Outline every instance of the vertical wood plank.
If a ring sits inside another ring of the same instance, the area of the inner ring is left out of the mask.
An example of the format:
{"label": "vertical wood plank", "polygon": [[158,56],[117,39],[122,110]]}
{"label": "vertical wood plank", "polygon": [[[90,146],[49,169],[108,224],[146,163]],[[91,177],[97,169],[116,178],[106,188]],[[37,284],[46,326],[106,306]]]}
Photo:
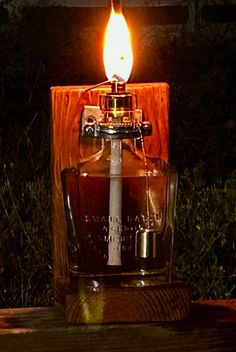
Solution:
{"label": "vertical wood plank", "polygon": [[[76,166],[79,161],[79,148],[78,150],[80,123],[80,115],[85,104],[98,105],[98,100],[99,94],[109,91],[109,88],[103,87],[86,92],[87,87],[83,86],[51,87],[51,107],[52,111],[51,124],[52,188],[52,221],[53,243],[53,263],[54,283],[56,284],[58,278],[65,282],[69,281],[69,274],[67,252],[67,241],[66,228],[63,205],[63,200],[60,177],[61,171],[65,168]],[[153,126],[153,135],[149,137],[145,138],[145,148],[147,155],[157,156],[168,162],[168,143],[169,137],[168,133],[169,87],[167,83],[143,83],[141,84],[127,84],[127,91],[137,95],[138,101],[138,107],[143,109],[146,120],[150,121]],[[59,296],[54,298],[60,300]]]}

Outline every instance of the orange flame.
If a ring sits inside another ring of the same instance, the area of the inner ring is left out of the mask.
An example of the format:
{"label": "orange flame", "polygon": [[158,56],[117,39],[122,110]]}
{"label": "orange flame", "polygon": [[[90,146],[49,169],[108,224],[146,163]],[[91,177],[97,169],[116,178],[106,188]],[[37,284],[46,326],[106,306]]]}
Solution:
{"label": "orange flame", "polygon": [[113,7],[112,7],[110,16],[106,30],[104,43],[103,58],[106,75],[110,81],[116,78],[120,81],[126,82],[128,80],[131,73],[133,62],[133,55],[132,51],[131,40],[129,30],[125,19],[122,13],[116,13]]}

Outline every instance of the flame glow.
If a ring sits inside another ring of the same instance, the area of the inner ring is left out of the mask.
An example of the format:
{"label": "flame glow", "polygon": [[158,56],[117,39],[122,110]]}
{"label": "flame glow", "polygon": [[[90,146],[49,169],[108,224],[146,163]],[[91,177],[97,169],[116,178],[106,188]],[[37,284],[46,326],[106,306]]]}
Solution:
{"label": "flame glow", "polygon": [[103,58],[106,75],[109,81],[117,77],[119,81],[127,82],[131,73],[133,62],[133,58],[131,42],[129,30],[126,22],[124,17],[122,13],[116,13],[113,8],[112,8],[105,35],[104,49],[103,54]]}

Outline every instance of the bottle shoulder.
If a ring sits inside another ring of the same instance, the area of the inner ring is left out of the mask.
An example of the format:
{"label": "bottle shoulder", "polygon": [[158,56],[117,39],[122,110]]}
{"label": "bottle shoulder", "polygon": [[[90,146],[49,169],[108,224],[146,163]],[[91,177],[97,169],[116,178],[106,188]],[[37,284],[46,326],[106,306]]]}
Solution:
{"label": "bottle shoulder", "polygon": [[[162,160],[158,158],[154,158],[144,157],[139,153],[135,153],[123,148],[120,160],[115,162],[121,165],[119,169],[122,177],[147,176],[147,172],[151,176],[165,176],[173,171],[169,164]],[[107,154],[103,153],[97,158],[91,159],[86,162],[79,163],[77,166],[78,171],[80,175],[101,176],[109,177],[111,173],[111,165],[112,159],[111,154]]]}

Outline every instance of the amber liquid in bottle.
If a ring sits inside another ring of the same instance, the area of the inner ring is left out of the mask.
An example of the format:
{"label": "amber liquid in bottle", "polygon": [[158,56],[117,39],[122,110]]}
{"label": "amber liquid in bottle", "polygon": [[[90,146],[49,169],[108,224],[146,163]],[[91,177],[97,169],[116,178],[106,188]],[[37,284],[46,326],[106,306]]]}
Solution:
{"label": "amber liquid in bottle", "polygon": [[[148,195],[149,199],[147,199],[147,181],[145,176],[137,177],[122,177],[122,219],[118,219],[116,223],[121,223],[121,251],[120,249],[121,262],[121,266],[108,266],[109,221],[116,221],[116,219],[111,219],[109,215],[109,192],[110,178],[84,175],[80,175],[76,170],[69,169],[64,171],[62,177],[64,189],[66,189],[67,197],[70,201],[70,205],[67,209],[67,220],[70,224],[69,228],[69,239],[73,253],[71,267],[73,271],[75,267],[80,272],[94,273],[129,272],[142,270],[152,272],[165,270],[166,266],[170,259],[170,250],[172,234],[165,233],[167,192],[167,185],[168,181],[167,177],[161,176],[149,176],[149,184]],[[144,229],[150,230],[155,229],[155,235],[152,239],[155,243],[155,251],[152,250],[152,246],[151,239],[148,245],[151,248],[143,251],[137,243],[137,238]],[[150,206],[147,209],[147,200]]]}

